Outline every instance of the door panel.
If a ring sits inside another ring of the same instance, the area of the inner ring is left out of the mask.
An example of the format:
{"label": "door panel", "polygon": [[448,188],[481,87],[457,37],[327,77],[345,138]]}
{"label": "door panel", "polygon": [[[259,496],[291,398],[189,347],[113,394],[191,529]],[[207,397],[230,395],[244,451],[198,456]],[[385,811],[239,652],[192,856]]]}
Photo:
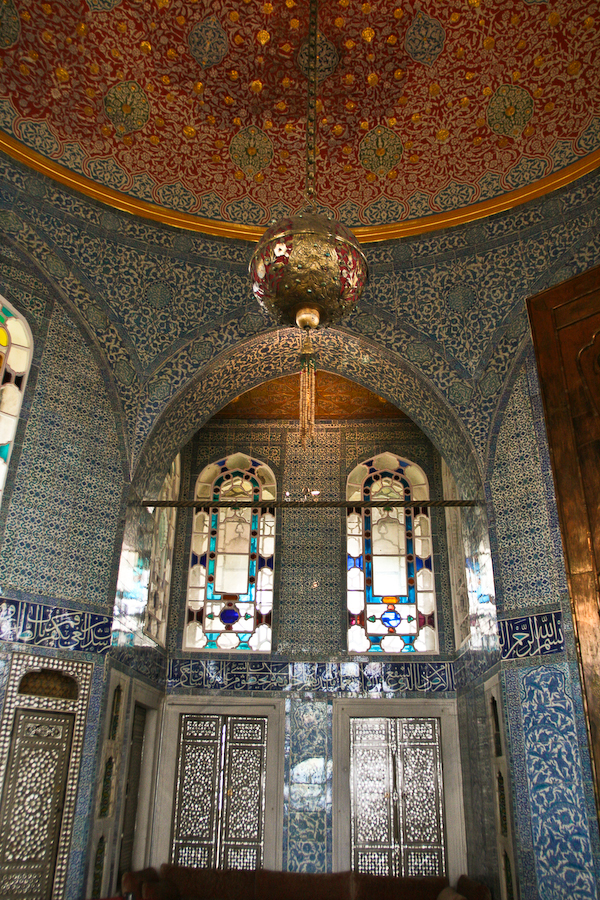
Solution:
{"label": "door panel", "polygon": [[178,864],[202,867],[252,869],[261,868],[264,849],[264,811],[266,780],[267,717],[181,714],[180,741],[172,847],[172,860]]}
{"label": "door panel", "polygon": [[403,876],[442,875],[446,873],[445,831],[444,827],[440,729],[439,720],[431,718],[350,718],[350,759],[352,867],[357,871],[372,874]]}
{"label": "door panel", "polygon": [[51,896],[55,861],[60,831],[74,720],[74,715],[16,709],[2,804],[0,827],[0,895],[4,898],[17,898],[21,900],[47,900]]}

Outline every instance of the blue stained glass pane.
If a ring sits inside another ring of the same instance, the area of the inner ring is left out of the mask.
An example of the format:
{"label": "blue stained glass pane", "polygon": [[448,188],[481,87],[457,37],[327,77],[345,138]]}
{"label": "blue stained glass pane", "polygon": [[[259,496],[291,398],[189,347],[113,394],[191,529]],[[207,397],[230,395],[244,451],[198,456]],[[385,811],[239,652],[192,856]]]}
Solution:
{"label": "blue stained glass pane", "polygon": [[257,538],[251,538],[250,552],[252,553],[256,553],[257,551]]}
{"label": "blue stained glass pane", "polygon": [[369,602],[371,603],[382,604],[383,602],[383,598],[379,596],[372,596]]}
{"label": "blue stained glass pane", "polygon": [[371,551],[371,539],[366,537],[365,542],[365,553],[370,555]]}
{"label": "blue stained glass pane", "polygon": [[224,459],[217,463],[218,466],[223,467],[225,466],[226,460]]}
{"label": "blue stained glass pane", "polygon": [[222,609],[219,615],[221,622],[226,625],[229,624],[233,625],[239,620],[240,616],[239,612],[235,608],[227,607]]}
{"label": "blue stained glass pane", "polygon": [[210,575],[214,575],[215,567],[215,560],[211,558],[208,562],[208,572]]}
{"label": "blue stained glass pane", "polygon": [[259,556],[259,570],[265,566],[273,570],[273,556],[266,558]]}
{"label": "blue stained glass pane", "polygon": [[410,602],[409,597],[407,596],[400,596],[396,598],[397,602],[401,604],[406,604]]}
{"label": "blue stained glass pane", "polygon": [[415,591],[415,587],[409,585],[408,590],[408,596],[409,602],[414,604],[416,602]]}
{"label": "blue stained glass pane", "polygon": [[367,560],[365,563],[365,567],[366,577],[372,577],[372,562]]}
{"label": "blue stained glass pane", "polygon": [[211,527],[212,529],[216,529],[218,524],[218,515],[219,514],[215,513],[211,515]]}
{"label": "blue stained glass pane", "polygon": [[403,635],[402,637],[405,644],[402,650],[403,653],[416,652],[413,643],[415,639],[415,635]]}
{"label": "blue stained glass pane", "polygon": [[206,567],[207,563],[207,555],[205,552],[200,558],[200,564]]}
{"label": "blue stained glass pane", "polygon": [[207,639],[206,649],[218,649],[216,642],[218,635],[217,633],[207,633]]}
{"label": "blue stained glass pane", "polygon": [[210,551],[215,553],[216,549],[216,538],[217,537],[213,536],[210,539]]}
{"label": "blue stained glass pane", "polygon": [[395,471],[399,474],[403,474],[403,469],[402,467],[398,467]]}
{"label": "blue stained glass pane", "polygon": [[256,576],[257,568],[257,561],[255,560],[250,560],[249,570],[249,574],[252,578]]}
{"label": "blue stained glass pane", "polygon": [[418,556],[416,560],[416,567],[418,572],[424,567],[431,571],[432,567],[432,562],[430,557],[425,560],[421,560]]}
{"label": "blue stained glass pane", "polygon": [[251,463],[253,467],[257,467],[261,464],[259,462],[253,459],[251,459]]}
{"label": "blue stained glass pane", "polygon": [[196,554],[192,552],[191,557],[191,565],[192,567],[198,564],[199,560],[197,554]]}
{"label": "blue stained glass pane", "polygon": [[407,553],[412,555],[413,551],[413,540],[411,539],[407,539]]}
{"label": "blue stained glass pane", "polygon": [[371,586],[367,585],[365,590],[366,592],[366,602],[369,603],[373,602],[372,590]]}
{"label": "blue stained glass pane", "polygon": [[251,633],[250,632],[246,633],[238,633],[239,639],[239,645],[238,649],[242,649],[249,650],[248,643],[250,636],[251,638]]}
{"label": "blue stained glass pane", "polygon": [[357,568],[363,570],[363,559],[362,555],[355,558],[348,554],[347,559],[347,569]]}
{"label": "blue stained glass pane", "polygon": [[258,529],[258,516],[257,514],[253,514],[251,518],[251,526],[252,530],[254,530]]}
{"label": "blue stained glass pane", "polygon": [[388,628],[395,628],[399,626],[403,618],[394,610],[388,610],[382,614],[381,619],[382,623]]}
{"label": "blue stained glass pane", "polygon": [[380,649],[379,646],[381,642],[383,636],[372,636],[371,638],[370,636],[371,644],[371,649]]}
{"label": "blue stained glass pane", "polygon": [[214,599],[214,589],[212,584],[208,582],[206,589],[206,595],[208,600],[210,600]]}
{"label": "blue stained glass pane", "polygon": [[0,446],[0,457],[4,462],[8,461],[10,446],[10,442]]}

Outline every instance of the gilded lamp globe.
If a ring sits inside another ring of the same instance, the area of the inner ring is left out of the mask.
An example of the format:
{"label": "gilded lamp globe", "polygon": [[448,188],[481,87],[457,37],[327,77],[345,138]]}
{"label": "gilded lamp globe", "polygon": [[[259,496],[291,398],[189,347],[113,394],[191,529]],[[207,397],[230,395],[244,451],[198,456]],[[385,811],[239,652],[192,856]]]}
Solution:
{"label": "gilded lamp globe", "polygon": [[368,268],[366,259],[357,240],[350,230],[340,223],[330,220],[311,211],[307,211],[281,219],[265,231],[253,255],[249,268],[254,295],[258,301],[278,323],[308,329],[335,324],[358,302],[368,277]]}

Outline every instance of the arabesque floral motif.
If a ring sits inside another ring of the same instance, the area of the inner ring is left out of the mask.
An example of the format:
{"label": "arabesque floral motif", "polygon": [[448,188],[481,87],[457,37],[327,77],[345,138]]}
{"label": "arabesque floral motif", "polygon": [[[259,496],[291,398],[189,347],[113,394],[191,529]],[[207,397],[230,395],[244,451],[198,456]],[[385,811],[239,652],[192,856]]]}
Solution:
{"label": "arabesque floral motif", "polygon": [[273,158],[273,146],[271,141],[261,129],[251,126],[241,130],[232,140],[229,150],[232,161],[248,176],[253,176],[269,165]]}
{"label": "arabesque floral motif", "polygon": [[362,166],[367,170],[381,176],[387,175],[401,159],[403,151],[401,139],[394,132],[387,128],[379,126],[368,133],[361,142],[359,150],[359,159]]}
{"label": "arabesque floral motif", "polygon": [[14,4],[14,0],[4,0],[0,5],[0,49],[5,49],[17,42],[21,31],[21,24],[19,16]]}
{"label": "arabesque floral motif", "polygon": [[420,11],[415,17],[406,34],[405,47],[406,51],[415,61],[423,63],[429,66],[433,64],[443,50],[446,34],[444,28],[438,20],[430,17]]}
{"label": "arabesque floral motif", "polygon": [[[335,45],[319,31],[317,39],[317,70],[318,82],[321,83],[328,77],[334,73],[339,63],[339,55]],[[297,58],[298,69],[308,78],[308,42],[304,42],[301,46]]]}
{"label": "arabesque floral motif", "polygon": [[136,81],[124,81],[109,90],[104,99],[104,107],[107,115],[119,134],[124,135],[141,130],[149,119],[149,101],[144,91]]}
{"label": "arabesque floral motif", "polygon": [[533,99],[527,90],[518,85],[511,85],[505,84],[498,89],[491,99],[487,111],[487,121],[490,128],[498,134],[518,136],[531,118],[533,110]]}
{"label": "arabesque floral motif", "polygon": [[229,50],[227,36],[215,15],[208,17],[194,26],[188,37],[188,43],[190,51],[195,60],[204,68],[208,68],[221,62]]}

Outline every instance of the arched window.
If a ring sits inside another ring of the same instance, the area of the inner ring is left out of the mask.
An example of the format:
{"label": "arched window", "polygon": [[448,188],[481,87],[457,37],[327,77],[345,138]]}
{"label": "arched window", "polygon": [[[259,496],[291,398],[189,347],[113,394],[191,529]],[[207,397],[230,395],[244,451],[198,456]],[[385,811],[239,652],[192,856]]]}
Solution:
{"label": "arched window", "polygon": [[428,479],[420,467],[387,451],[353,468],[347,483],[347,500],[359,503],[366,501],[381,501],[381,506],[369,508],[354,507],[347,510],[347,564],[348,650],[357,653],[374,652],[395,653],[436,652],[438,648],[431,529],[427,505],[408,508],[386,506],[385,501],[425,501],[429,499]]}
{"label": "arched window", "polygon": [[0,501],[3,492],[19,416],[23,395],[32,357],[33,343],[29,326],[10,305],[0,296]]}
{"label": "arched window", "polygon": [[267,501],[276,499],[276,483],[274,475],[268,466],[241,453],[236,453],[205,467],[196,481],[195,499],[206,504],[196,506],[194,513],[187,600],[187,620],[184,638],[184,649],[235,651],[248,650],[266,652],[271,651],[271,621],[273,602],[273,573],[275,541],[275,507],[215,508],[210,506],[210,501]]}
{"label": "arched window", "polygon": [[[145,612],[143,632],[165,648],[170,592],[177,511],[176,507],[156,507],[155,512],[151,560],[148,589],[148,600]],[[180,454],[174,460],[161,488],[158,501],[171,501],[178,500],[180,487]]]}

